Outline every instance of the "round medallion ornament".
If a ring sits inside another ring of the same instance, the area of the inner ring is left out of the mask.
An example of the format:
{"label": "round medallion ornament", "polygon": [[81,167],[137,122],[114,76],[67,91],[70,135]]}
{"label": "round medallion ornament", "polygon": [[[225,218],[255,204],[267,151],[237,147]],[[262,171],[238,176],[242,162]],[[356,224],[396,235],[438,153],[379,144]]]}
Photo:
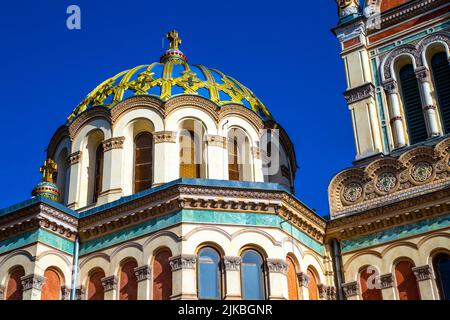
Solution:
{"label": "round medallion ornament", "polygon": [[343,194],[344,199],[349,202],[356,202],[362,195],[363,189],[361,185],[357,183],[351,183],[345,187]]}
{"label": "round medallion ornament", "polygon": [[418,182],[423,182],[429,179],[432,173],[433,168],[432,167],[428,162],[419,162],[413,166],[411,171],[411,175],[414,180]]}
{"label": "round medallion ornament", "polygon": [[390,191],[395,187],[397,180],[396,176],[392,173],[390,172],[386,172],[388,173],[384,173],[378,177],[376,185],[379,191],[383,192],[387,192],[386,193]]}

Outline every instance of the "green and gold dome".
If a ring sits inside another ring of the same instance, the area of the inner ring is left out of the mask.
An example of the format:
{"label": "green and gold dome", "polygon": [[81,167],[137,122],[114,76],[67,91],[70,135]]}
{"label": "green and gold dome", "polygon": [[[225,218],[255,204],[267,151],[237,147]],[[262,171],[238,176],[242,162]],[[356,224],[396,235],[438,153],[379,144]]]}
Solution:
{"label": "green and gold dome", "polygon": [[159,61],[148,65],[142,65],[119,73],[103,82],[87,95],[68,118],[69,123],[85,110],[95,106],[102,106],[110,108],[129,97],[143,95],[150,95],[166,101],[178,95],[198,95],[210,100],[220,107],[229,104],[240,105],[254,111],[264,120],[273,119],[271,114],[261,101],[247,88],[235,79],[215,69],[205,67],[201,65],[189,65],[186,57],[177,47],[182,43],[175,30],[168,33],[167,37],[170,41],[170,48],[164,54]]}

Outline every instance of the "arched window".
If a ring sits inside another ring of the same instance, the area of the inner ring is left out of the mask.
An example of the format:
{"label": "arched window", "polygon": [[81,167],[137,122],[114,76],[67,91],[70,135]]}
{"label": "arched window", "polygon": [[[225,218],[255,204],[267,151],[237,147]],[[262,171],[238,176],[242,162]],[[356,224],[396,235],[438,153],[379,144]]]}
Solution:
{"label": "arched window", "polygon": [[56,180],[56,184],[58,187],[60,193],[59,202],[65,204],[67,203],[67,194],[66,190],[68,179],[68,175],[69,167],[67,159],[68,158],[68,154],[67,149],[63,149],[59,154],[56,160],[57,165]]}
{"label": "arched window", "polygon": [[41,300],[60,300],[61,298],[61,278],[59,274],[55,269],[49,268],[44,272],[45,282],[43,286],[42,285],[41,296]]}
{"label": "arched window", "polygon": [[137,135],[135,139],[135,158],[134,177],[135,175],[134,191],[135,193],[151,188],[152,184],[153,168],[152,162],[153,156],[153,135],[147,132],[144,132]]}
{"label": "arched window", "polygon": [[441,300],[450,300],[450,255],[445,253],[437,254],[433,259],[433,263],[434,271],[436,278],[436,282],[439,292]]}
{"label": "arched window", "polygon": [[410,144],[414,144],[426,140],[428,136],[423,112],[421,99],[418,82],[415,74],[413,64],[409,64],[402,67],[399,72],[403,102],[407,125],[409,134]]}
{"label": "arched window", "polygon": [[24,268],[22,266],[18,266],[13,268],[10,272],[9,277],[6,288],[6,300],[22,300],[23,298],[23,289],[21,281],[21,278],[26,275],[25,274]]}
{"label": "arched window", "polygon": [[315,272],[309,268],[307,270],[307,274],[309,278],[308,287],[309,300],[317,300],[319,299],[318,288],[317,278]]}
{"label": "arched window", "polygon": [[171,252],[167,250],[163,250],[158,253],[155,257],[153,263],[153,291],[152,289],[153,296],[153,300],[169,300],[172,294],[172,272],[171,267],[169,263],[169,258],[172,256]]}
{"label": "arched window", "polygon": [[420,296],[419,289],[417,283],[416,278],[412,269],[415,266],[409,261],[401,261],[395,265],[395,272],[396,282],[400,300],[420,300]]}
{"label": "arched window", "polygon": [[242,299],[247,300],[262,300],[266,299],[266,289],[265,278],[264,261],[262,257],[259,253],[254,250],[246,250],[242,256],[241,270],[242,292]]}
{"label": "arched window", "polygon": [[122,265],[120,274],[119,285],[120,289],[119,294],[119,300],[137,300],[137,279],[135,275],[134,269],[137,268],[137,264],[135,260],[128,260]]}
{"label": "arched window", "polygon": [[376,288],[378,273],[375,268],[371,267],[372,268],[366,267],[361,271],[360,275],[360,279],[361,295],[363,300],[383,300],[381,290],[382,289]]}
{"label": "arched window", "polygon": [[197,278],[198,284],[198,295],[199,299],[221,299],[221,270],[220,265],[221,261],[219,253],[215,249],[207,247],[202,249],[199,253],[198,258]]}
{"label": "arched window", "polygon": [[441,114],[442,121],[445,133],[450,133],[450,66],[449,61],[445,52],[441,52],[434,55],[431,60],[432,70],[434,82],[435,87],[440,110]]}
{"label": "arched window", "polygon": [[105,277],[105,274],[103,270],[99,269],[93,271],[89,277],[89,280],[87,288],[87,294],[88,300],[104,300],[104,288],[101,280]]}
{"label": "arched window", "polygon": [[180,136],[180,178],[201,178],[201,171],[200,160],[198,156],[199,151],[198,148],[198,138],[192,130],[183,130]]}
{"label": "arched window", "polygon": [[97,147],[95,157],[95,173],[94,180],[95,178],[94,184],[93,203],[97,202],[99,194],[101,193],[102,189],[103,167],[103,158],[104,160],[103,145],[101,144]]}
{"label": "arched window", "polygon": [[237,181],[241,179],[240,178],[241,174],[240,169],[238,154],[238,144],[237,139],[235,136],[234,138],[229,140],[228,147],[228,157],[229,161],[228,165],[229,175],[229,180],[233,180]]}
{"label": "arched window", "polygon": [[294,261],[291,257],[287,257],[286,261],[288,265],[287,279],[288,281],[288,292],[289,300],[298,300],[299,296],[298,295],[298,289],[297,272]]}

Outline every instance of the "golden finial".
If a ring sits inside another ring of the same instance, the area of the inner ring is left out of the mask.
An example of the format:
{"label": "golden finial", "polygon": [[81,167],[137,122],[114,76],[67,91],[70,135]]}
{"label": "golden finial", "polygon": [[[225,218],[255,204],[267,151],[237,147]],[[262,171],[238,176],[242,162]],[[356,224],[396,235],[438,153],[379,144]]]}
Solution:
{"label": "golden finial", "polygon": [[44,165],[40,167],[40,172],[41,172],[43,176],[42,181],[53,183],[54,183],[54,174],[56,173],[57,169],[57,164],[51,159],[47,159],[46,161],[45,159]]}
{"label": "golden finial", "polygon": [[173,30],[166,34],[167,39],[170,41],[170,49],[179,50],[178,46],[182,44],[181,38],[179,38],[178,32],[175,30]]}

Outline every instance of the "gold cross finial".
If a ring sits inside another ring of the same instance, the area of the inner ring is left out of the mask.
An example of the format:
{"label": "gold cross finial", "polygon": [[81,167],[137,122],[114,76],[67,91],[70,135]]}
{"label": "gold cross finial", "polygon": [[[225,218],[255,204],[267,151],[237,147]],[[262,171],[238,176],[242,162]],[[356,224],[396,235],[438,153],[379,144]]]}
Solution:
{"label": "gold cross finial", "polygon": [[54,183],[54,174],[56,173],[57,169],[57,164],[51,159],[47,159],[46,161],[45,159],[44,165],[40,167],[40,172],[41,172],[43,176],[42,180],[46,182]]}
{"label": "gold cross finial", "polygon": [[167,39],[170,41],[170,49],[173,49],[178,50],[179,44],[180,46],[182,42],[180,38],[179,37],[178,32],[175,30],[173,30],[166,34]]}

